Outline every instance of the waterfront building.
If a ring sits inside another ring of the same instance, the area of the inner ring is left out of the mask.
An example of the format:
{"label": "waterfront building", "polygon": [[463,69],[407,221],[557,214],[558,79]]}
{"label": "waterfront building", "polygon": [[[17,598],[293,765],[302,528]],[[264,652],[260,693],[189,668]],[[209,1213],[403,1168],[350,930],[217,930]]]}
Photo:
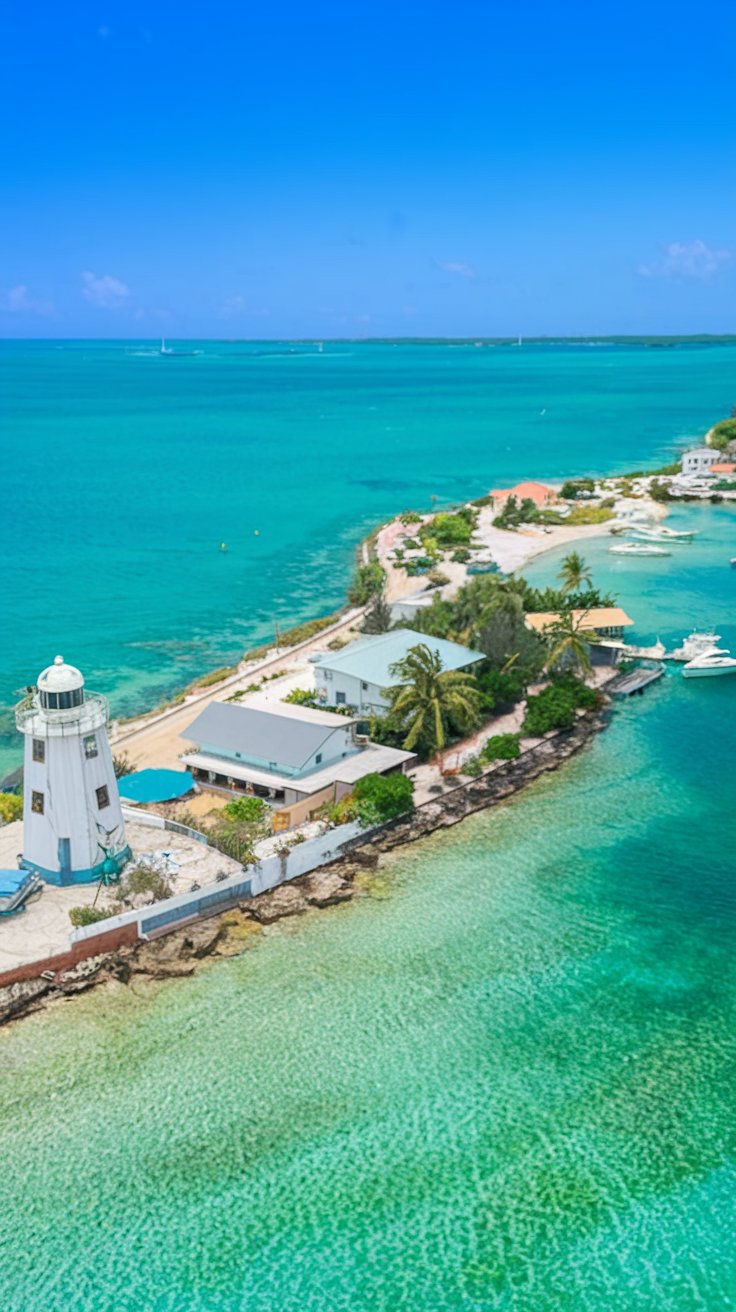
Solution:
{"label": "waterfront building", "polygon": [[367,714],[384,714],[390,705],[385,690],[401,682],[392,671],[392,666],[406,657],[410,649],[422,643],[440,654],[443,670],[464,670],[485,659],[484,654],[447,640],[428,636],[413,630],[401,628],[379,635],[365,637],[336,652],[328,652],[314,666],[317,694],[327,705],[345,705]]}
{"label": "waterfront building", "polygon": [[[591,632],[603,639],[621,640],[624,636],[624,629],[633,626],[634,622],[621,607],[594,607],[587,610],[572,610],[572,616],[575,627],[580,629],[581,633]],[[553,612],[531,612],[526,615],[526,626],[541,634],[549,633],[561,619],[560,614]]]}
{"label": "waterfront building", "polygon": [[502,510],[507,500],[513,496],[520,503],[525,500],[532,500],[537,507],[541,509],[555,505],[558,500],[558,493],[552,488],[534,481],[527,481],[507,489],[492,489],[489,494],[491,498],[493,510],[497,512]]}
{"label": "waterfront building", "polygon": [[23,840],[22,867],[37,872],[46,882],[62,885],[91,882],[103,878],[116,878],[129,855],[112,757],[107,736],[108,706],[104,695],[86,690],[82,673],[59,657],[39,675],[37,684],[16,708],[16,725],[25,738]]}
{"label": "waterfront building", "polygon": [[324,802],[335,800],[351,791],[356,781],[368,774],[402,772],[416,759],[413,753],[369,742],[367,723],[363,724],[357,718],[289,703],[263,703],[258,705],[212,702],[199,714],[182,736],[196,744],[181,757],[202,787],[259,795],[276,807],[291,807],[306,803],[297,818],[303,818]]}
{"label": "waterfront building", "polygon": [[723,454],[718,450],[704,445],[685,452],[682,458],[682,474],[689,476],[701,476],[712,472],[711,466],[723,461]]}
{"label": "waterfront building", "polygon": [[711,464],[709,473],[720,478],[733,476],[736,471],[736,463],[726,461]]}

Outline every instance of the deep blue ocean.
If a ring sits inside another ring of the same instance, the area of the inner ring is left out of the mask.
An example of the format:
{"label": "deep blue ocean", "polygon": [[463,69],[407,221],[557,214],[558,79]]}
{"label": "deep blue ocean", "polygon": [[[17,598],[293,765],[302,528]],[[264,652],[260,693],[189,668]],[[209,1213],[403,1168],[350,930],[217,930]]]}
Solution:
{"label": "deep blue ocean", "polygon": [[0,662],[0,770],[19,759],[10,709],[15,690],[29,684],[58,651],[82,668],[91,686],[110,695],[114,714],[142,710],[210,668],[236,660],[245,648],[270,637],[274,627],[328,612],[343,602],[357,543],[369,529],[398,510],[452,502],[523,477],[547,478],[661,463],[677,447],[701,435],[736,399],[736,346],[680,345],[675,349],[573,344],[490,347],[327,342],[320,353],[316,346],[266,343],[186,343],[196,355],[162,356],[150,344],[127,342],[5,342],[0,342],[0,426],[3,436],[4,495],[0,531],[3,574]]}

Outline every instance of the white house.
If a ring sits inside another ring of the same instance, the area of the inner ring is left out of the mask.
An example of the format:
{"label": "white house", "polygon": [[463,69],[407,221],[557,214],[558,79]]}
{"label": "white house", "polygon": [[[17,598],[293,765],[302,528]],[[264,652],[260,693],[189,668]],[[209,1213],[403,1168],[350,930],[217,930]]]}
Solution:
{"label": "white house", "polygon": [[39,874],[46,882],[63,885],[91,882],[107,876],[116,877],[131,854],[126,840],[116,778],[106,731],[108,708],[105,697],[85,690],[82,673],[59,657],[40,674],[36,686],[16,708],[16,726],[25,735],[23,845],[22,866]]}
{"label": "white house", "polygon": [[369,773],[389,773],[403,769],[416,758],[413,753],[370,743],[355,718],[288,703],[249,705],[211,702],[181,735],[196,745],[181,758],[202,785],[261,796],[276,805],[290,805],[341,784],[338,795],[349,791],[357,779]]}
{"label": "white house", "polygon": [[365,637],[336,652],[327,652],[315,666],[315,683],[318,695],[326,704],[350,706],[363,713],[383,714],[389,705],[385,690],[401,681],[392,672],[392,666],[405,658],[410,649],[420,644],[426,644],[431,650],[439,653],[444,670],[463,670],[485,659],[484,654],[447,640],[428,636],[413,630],[401,628],[383,634]]}
{"label": "white house", "polygon": [[682,458],[682,474],[689,476],[701,476],[709,473],[712,465],[720,462],[723,458],[722,452],[710,447],[701,446],[685,452]]}

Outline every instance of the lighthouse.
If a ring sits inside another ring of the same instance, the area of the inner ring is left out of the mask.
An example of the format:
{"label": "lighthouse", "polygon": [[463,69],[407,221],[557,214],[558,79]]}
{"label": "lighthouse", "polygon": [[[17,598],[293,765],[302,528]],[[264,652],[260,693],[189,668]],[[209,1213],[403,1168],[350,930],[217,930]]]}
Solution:
{"label": "lighthouse", "polygon": [[25,737],[24,774],[24,833],[22,866],[38,873],[45,881],[59,886],[116,878],[131,853],[127,843],[118,790],[106,728],[109,716],[106,697],[85,689],[82,672],[59,657],[39,675],[37,685],[16,708],[16,725]]}

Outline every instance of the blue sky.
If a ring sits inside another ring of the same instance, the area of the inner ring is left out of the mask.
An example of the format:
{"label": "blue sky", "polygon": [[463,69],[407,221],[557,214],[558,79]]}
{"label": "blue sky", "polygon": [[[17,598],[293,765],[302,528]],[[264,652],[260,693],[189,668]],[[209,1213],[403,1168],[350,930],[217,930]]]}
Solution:
{"label": "blue sky", "polygon": [[6,336],[224,336],[228,337],[726,332],[736,330],[736,120],[732,72],[736,17],[733,3],[530,3],[312,0],[308,3],[182,2],[7,0],[3,10],[3,131],[0,141],[0,334]]}

